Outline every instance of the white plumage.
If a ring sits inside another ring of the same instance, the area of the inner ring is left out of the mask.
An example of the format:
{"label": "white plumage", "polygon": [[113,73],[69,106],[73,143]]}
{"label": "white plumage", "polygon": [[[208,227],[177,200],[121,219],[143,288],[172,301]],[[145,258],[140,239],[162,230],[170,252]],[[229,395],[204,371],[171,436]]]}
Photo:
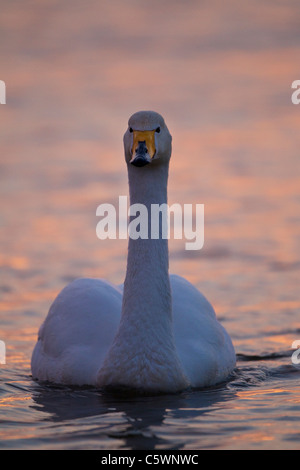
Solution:
{"label": "white plumage", "polygon": [[[213,385],[226,379],[235,367],[235,352],[229,335],[218,321],[211,305],[200,292],[185,279],[168,273],[168,242],[161,237],[157,239],[129,239],[127,270],[124,286],[119,287],[98,279],[78,279],[63,289],[53,303],[45,320],[40,329],[37,343],[32,354],[32,374],[34,379],[70,385],[91,385],[102,388],[123,389],[124,387],[142,392],[159,393],[177,392],[188,387],[203,387]],[[127,161],[131,204],[141,203],[150,209],[151,204],[162,204],[167,202],[168,167],[171,154],[171,137],[163,119],[159,114],[148,111],[134,113],[129,122],[129,126],[124,136],[125,157]],[[143,134],[146,140],[134,142],[137,134],[139,140]],[[155,149],[150,153],[146,145]],[[149,234],[151,229],[151,221],[149,215]]]}

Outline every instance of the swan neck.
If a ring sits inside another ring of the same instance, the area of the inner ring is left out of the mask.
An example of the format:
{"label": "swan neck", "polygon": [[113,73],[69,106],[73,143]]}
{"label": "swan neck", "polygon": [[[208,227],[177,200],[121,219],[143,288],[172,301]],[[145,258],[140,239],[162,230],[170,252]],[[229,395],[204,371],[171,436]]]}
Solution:
{"label": "swan neck", "polygon": [[162,237],[159,230],[159,239],[151,239],[151,204],[167,204],[167,190],[168,168],[157,167],[153,168],[144,168],[128,167],[129,178],[130,198],[130,205],[137,204],[142,204],[147,210],[147,214],[143,215],[147,217],[148,233],[148,237],[135,239],[129,237],[128,255],[126,276],[124,286],[123,309],[122,315],[125,316],[143,315],[152,317],[152,322],[154,316],[162,316],[165,318],[171,318],[171,294],[168,269],[169,269],[168,240]]}
{"label": "swan neck", "polygon": [[151,167],[149,166],[138,168],[132,165],[128,164],[128,177],[129,181],[130,205],[139,203],[145,205],[148,209],[151,208],[151,204],[160,204],[167,203],[167,194],[168,172],[168,165],[155,166]]}
{"label": "swan neck", "polygon": [[[98,385],[108,387],[115,387],[120,385],[132,388],[159,391],[175,391],[185,389],[188,382],[183,372],[177,353],[173,335],[172,316],[172,302],[168,268],[168,241],[160,235],[157,239],[151,238],[129,238],[127,268],[124,286],[122,312],[119,328],[113,343],[98,374]],[[153,165],[145,168],[129,167],[130,204],[143,204],[148,211],[147,219],[150,227],[151,223],[151,204],[160,204],[167,203],[167,189],[168,169]]]}

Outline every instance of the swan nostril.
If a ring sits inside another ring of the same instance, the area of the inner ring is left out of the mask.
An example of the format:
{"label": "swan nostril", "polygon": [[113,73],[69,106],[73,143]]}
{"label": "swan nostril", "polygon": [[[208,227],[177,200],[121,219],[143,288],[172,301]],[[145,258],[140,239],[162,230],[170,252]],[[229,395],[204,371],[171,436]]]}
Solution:
{"label": "swan nostril", "polygon": [[146,146],[146,141],[140,141],[139,140],[138,145],[135,150],[135,153],[148,153],[148,148]]}

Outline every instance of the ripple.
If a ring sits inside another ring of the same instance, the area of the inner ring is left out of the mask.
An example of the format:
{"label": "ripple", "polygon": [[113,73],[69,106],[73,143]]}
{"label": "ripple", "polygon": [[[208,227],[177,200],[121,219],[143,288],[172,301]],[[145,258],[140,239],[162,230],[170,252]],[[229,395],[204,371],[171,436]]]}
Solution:
{"label": "ripple", "polygon": [[283,358],[287,357],[291,357],[292,351],[293,350],[286,350],[288,351],[283,351],[268,353],[254,354],[250,354],[238,353],[237,356],[237,360],[240,361],[250,362],[253,361],[257,361],[274,360]]}

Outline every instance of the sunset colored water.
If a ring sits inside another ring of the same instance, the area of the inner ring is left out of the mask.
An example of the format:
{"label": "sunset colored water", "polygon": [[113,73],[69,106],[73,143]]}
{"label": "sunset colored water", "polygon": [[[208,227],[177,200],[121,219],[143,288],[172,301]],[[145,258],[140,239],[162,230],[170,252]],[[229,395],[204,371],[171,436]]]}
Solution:
{"label": "sunset colored water", "polygon": [[[300,449],[300,365],[292,364],[292,343],[300,338],[300,156],[300,105],[293,105],[291,83],[300,78],[300,8],[298,0],[195,1],[143,0],[38,2],[26,1],[2,1],[0,19],[0,79],[6,83],[6,104],[0,105],[0,340],[6,344],[6,364],[0,364],[0,449]],[[103,203],[117,204],[120,195],[128,195],[127,176],[122,140],[129,116],[140,109],[153,109],[163,115],[174,138],[169,180],[169,203],[205,204],[205,242],[202,251],[186,251],[185,240],[169,240],[170,271],[182,275],[197,286],[213,304],[218,317],[232,337],[237,354],[237,368],[228,382],[208,390],[188,391],[174,396],[117,398],[93,389],[83,390],[37,384],[31,379],[30,359],[40,325],[57,293],[71,280],[81,277],[104,277],[116,285],[124,281],[128,240],[99,240],[96,235],[96,208]]]}

